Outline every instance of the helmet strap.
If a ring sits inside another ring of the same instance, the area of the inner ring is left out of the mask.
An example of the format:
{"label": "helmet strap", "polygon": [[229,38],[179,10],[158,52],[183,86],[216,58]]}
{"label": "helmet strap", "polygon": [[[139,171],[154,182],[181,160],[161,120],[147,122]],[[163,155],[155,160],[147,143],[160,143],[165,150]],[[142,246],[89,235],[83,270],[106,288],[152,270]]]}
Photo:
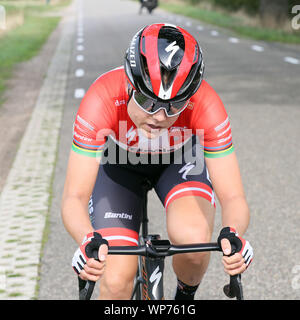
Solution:
{"label": "helmet strap", "polygon": [[132,97],[133,93],[133,89],[129,82],[127,80],[127,91],[128,95],[127,106]]}

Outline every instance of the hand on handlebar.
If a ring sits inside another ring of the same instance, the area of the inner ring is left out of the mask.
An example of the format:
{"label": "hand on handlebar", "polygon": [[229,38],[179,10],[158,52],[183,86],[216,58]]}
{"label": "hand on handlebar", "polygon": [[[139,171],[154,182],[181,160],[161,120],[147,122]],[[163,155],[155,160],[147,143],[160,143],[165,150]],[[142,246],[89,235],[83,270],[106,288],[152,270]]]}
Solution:
{"label": "hand on handlebar", "polygon": [[[238,235],[234,228],[226,227],[222,229],[218,238],[218,243],[221,248],[224,254],[222,261],[224,266],[224,270],[227,274],[232,275],[240,274],[245,271],[252,261],[253,257],[253,250],[249,242],[244,239]],[[235,249],[234,249],[232,253],[232,244]]]}
{"label": "hand on handlebar", "polygon": [[[97,232],[93,232],[86,235],[80,247],[76,251],[73,257],[72,262],[72,266],[74,270],[82,280],[90,280],[95,282],[100,279],[104,272],[105,268],[105,263],[106,257],[108,253],[108,242]],[[98,255],[99,259],[96,259]]]}

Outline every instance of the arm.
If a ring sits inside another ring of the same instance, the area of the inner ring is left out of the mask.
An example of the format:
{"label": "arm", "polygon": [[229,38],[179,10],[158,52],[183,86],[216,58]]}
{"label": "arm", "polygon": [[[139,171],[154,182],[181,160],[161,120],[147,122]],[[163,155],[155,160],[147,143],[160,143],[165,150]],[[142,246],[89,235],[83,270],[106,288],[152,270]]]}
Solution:
{"label": "arm", "polygon": [[250,216],[248,205],[245,196],[238,163],[235,153],[234,152],[224,157],[218,158],[206,158],[206,163],[215,192],[219,200],[222,210],[222,223],[224,227],[229,226],[235,228],[241,237],[245,232],[249,224]]}
{"label": "arm", "polygon": [[[70,234],[80,246],[85,236],[94,230],[91,224],[88,213],[88,204],[96,179],[98,173],[99,165],[95,158],[91,158],[71,151],[68,166],[61,207],[62,213],[62,217],[65,227]],[[84,280],[88,280],[97,281],[103,274],[105,266],[104,260],[105,261],[108,249],[106,245],[101,245],[98,254],[100,262],[93,259],[88,259],[82,271],[80,272],[79,277]]]}
{"label": "arm", "polygon": [[[214,189],[221,205],[222,213],[222,221],[223,227],[230,227],[235,229],[240,237],[244,234],[249,224],[250,216],[248,205],[245,196],[244,192],[239,168],[235,153],[234,152],[224,157],[218,158],[206,159],[208,169]],[[228,256],[231,252],[231,247],[230,242],[226,239],[222,239],[221,242],[222,249],[225,255],[222,260],[225,272],[231,275],[239,274],[245,271],[249,262],[244,259],[241,253],[236,253],[232,256]]]}
{"label": "arm", "polygon": [[95,183],[99,167],[99,163],[93,158],[78,154],[71,150],[70,154],[67,171],[64,189],[61,209],[63,222],[67,230],[77,243],[80,244],[87,233],[94,231],[90,221],[87,209],[89,200]]}
{"label": "arm", "polygon": [[[112,117],[117,115],[111,111],[111,105],[105,99],[107,91],[110,82],[106,82],[116,73],[109,73],[105,76],[99,77],[91,86],[82,100],[76,115],[73,127],[73,139],[72,150],[70,154],[69,159],[65,183],[61,207],[62,219],[66,229],[80,246],[73,256],[72,265],[75,270],[83,280],[91,280],[96,281],[103,272],[104,268],[104,262],[107,253],[108,245],[101,245],[98,252],[100,263],[87,255],[86,247],[90,248],[89,243],[94,241],[90,233],[94,231],[89,218],[88,209],[88,203],[93,190],[98,173],[99,167],[99,157],[103,151],[106,140],[106,132],[112,129]],[[79,259],[84,262],[84,270],[81,270],[82,266]],[[81,253],[86,257],[83,259]]]}

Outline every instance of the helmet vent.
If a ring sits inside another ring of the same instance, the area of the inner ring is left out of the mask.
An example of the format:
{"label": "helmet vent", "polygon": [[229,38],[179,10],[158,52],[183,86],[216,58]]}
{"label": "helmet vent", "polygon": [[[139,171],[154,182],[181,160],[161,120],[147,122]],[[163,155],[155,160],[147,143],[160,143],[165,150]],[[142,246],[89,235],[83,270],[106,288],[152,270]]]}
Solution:
{"label": "helmet vent", "polygon": [[166,69],[162,64],[160,70],[161,70],[161,74],[162,84],[164,91],[170,90],[169,89],[172,85],[177,73],[177,69],[170,70]]}
{"label": "helmet vent", "polygon": [[141,55],[141,62],[143,66],[142,70],[144,78],[144,82],[146,85],[148,89],[152,91],[153,90],[152,87],[149,71],[149,70],[146,58],[144,55]]}

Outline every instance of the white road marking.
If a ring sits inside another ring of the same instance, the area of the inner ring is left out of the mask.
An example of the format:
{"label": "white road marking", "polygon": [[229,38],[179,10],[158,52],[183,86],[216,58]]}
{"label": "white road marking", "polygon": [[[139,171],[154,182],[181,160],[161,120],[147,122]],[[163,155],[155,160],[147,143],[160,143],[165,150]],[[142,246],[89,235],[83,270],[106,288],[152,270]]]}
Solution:
{"label": "white road marking", "polygon": [[77,99],[83,98],[85,94],[85,90],[81,88],[78,88],[75,90],[74,97]]}
{"label": "white road marking", "polygon": [[77,69],[75,72],[75,76],[78,77],[83,77],[85,73],[83,69]]}
{"label": "white road marking", "polygon": [[229,42],[234,43],[239,43],[239,39],[234,37],[230,37],[228,40]]}
{"label": "white road marking", "polygon": [[84,51],[84,46],[82,45],[78,45],[77,48],[78,51]]}
{"label": "white road marking", "polygon": [[219,34],[219,32],[215,30],[213,30],[210,32],[212,36],[218,36]]}
{"label": "white road marking", "polygon": [[80,62],[84,61],[84,56],[82,55],[77,55],[76,58],[77,61]]}
{"label": "white road marking", "polygon": [[253,51],[259,52],[263,52],[264,51],[264,47],[257,45],[252,45],[251,48]]}
{"label": "white road marking", "polygon": [[284,58],[284,61],[289,63],[297,65],[300,64],[300,60],[292,57],[287,56],[287,57]]}

